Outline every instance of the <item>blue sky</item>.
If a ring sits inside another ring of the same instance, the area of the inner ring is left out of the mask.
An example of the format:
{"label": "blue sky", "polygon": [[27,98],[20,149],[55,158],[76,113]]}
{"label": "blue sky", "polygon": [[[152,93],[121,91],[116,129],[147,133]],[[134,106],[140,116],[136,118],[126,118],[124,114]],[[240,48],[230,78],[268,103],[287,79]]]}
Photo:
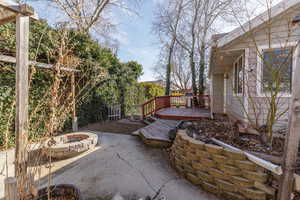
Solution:
{"label": "blue sky", "polygon": [[139,10],[139,16],[135,16],[131,17],[124,15],[118,16],[119,26],[119,35],[120,49],[119,56],[122,61],[134,60],[142,64],[144,68],[144,74],[141,78],[142,81],[154,80],[153,71],[152,69],[156,62],[158,57],[159,51],[157,44],[156,36],[151,33],[151,29],[152,23],[154,16],[155,3],[151,0],[146,0],[142,5]]}
{"label": "blue sky", "polygon": [[[160,0],[144,0],[140,7],[137,10],[139,14],[138,16],[135,15],[131,16],[120,11],[113,13],[114,17],[114,21],[116,21],[118,31],[114,34],[115,38],[119,40],[120,44],[118,55],[121,61],[125,62],[133,60],[143,65],[144,73],[140,80],[143,81],[155,80],[154,74],[152,69],[156,62],[159,53],[159,49],[157,45],[157,41],[155,36],[151,33],[151,29],[153,18],[154,18],[155,2]],[[30,1],[29,3],[34,7],[40,18],[47,19],[48,23],[52,24],[63,19],[59,13],[60,12],[55,12],[55,8],[51,7],[44,2],[34,2]]]}

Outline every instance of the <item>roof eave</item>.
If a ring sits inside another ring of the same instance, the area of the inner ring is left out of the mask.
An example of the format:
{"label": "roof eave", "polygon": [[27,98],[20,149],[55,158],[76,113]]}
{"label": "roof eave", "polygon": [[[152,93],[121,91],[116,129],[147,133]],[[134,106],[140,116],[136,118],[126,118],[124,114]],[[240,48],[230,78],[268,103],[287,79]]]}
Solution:
{"label": "roof eave", "polygon": [[283,1],[271,8],[271,12],[268,11],[268,10],[249,21],[244,24],[240,27],[237,28],[230,32],[226,35],[219,39],[217,43],[217,47],[222,47],[228,44],[234,40],[242,36],[251,30],[258,27],[259,26],[266,22],[266,21],[275,17],[289,9],[298,4],[300,4],[300,0],[285,0],[287,1]]}

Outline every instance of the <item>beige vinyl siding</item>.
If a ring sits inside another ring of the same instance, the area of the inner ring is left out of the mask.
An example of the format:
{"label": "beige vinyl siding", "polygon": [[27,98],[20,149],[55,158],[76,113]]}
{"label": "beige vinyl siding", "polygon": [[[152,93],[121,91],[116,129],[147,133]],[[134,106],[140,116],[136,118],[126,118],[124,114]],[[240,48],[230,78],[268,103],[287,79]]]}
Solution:
{"label": "beige vinyl siding", "polygon": [[[271,45],[278,45],[282,48],[289,46],[291,43],[299,41],[300,35],[300,27],[292,27],[290,23],[294,16],[300,12],[300,8],[297,8],[272,20],[271,27],[266,24],[252,31],[252,33],[247,34],[223,48],[228,50],[233,49],[244,49],[248,48],[249,50],[246,63],[248,64],[247,69],[247,79],[245,82],[245,86],[252,100],[248,97],[248,113],[251,120],[254,121],[257,119],[260,125],[265,124],[267,117],[269,106],[269,100],[267,96],[258,96],[257,91],[257,84],[260,84],[257,80],[258,71],[258,49],[262,46],[268,46],[270,41]],[[240,105],[241,100],[244,104],[244,99],[238,100],[234,97],[233,92],[232,85],[227,85],[232,88],[227,90],[228,107],[227,111],[236,115],[239,115],[241,119],[245,119],[246,116],[238,105]],[[282,114],[274,128],[281,128],[287,126],[288,112],[286,112],[289,106],[290,97],[280,97],[278,109],[278,114]],[[232,75],[232,71],[228,74]],[[229,81],[233,81],[231,77]]]}
{"label": "beige vinyl siding", "polygon": [[229,78],[228,76],[227,83],[226,104],[226,109],[227,113],[244,120],[244,99],[243,95],[238,95],[234,94],[234,84],[233,86],[234,80],[234,76],[233,69],[234,69],[233,66],[230,71],[228,71]]}
{"label": "beige vinyl siding", "polygon": [[217,75],[213,75],[212,80],[212,90],[213,90],[211,94],[212,94],[212,112],[215,113],[223,113],[224,111],[224,106],[223,108],[224,102],[224,81],[223,74],[215,74]]}
{"label": "beige vinyl siding", "polygon": [[[294,7],[279,16],[252,30],[248,33],[233,41],[219,49],[226,57],[226,52],[238,51],[244,49],[245,49],[245,64],[246,76],[245,83],[246,97],[240,96],[236,96],[233,91],[233,62],[227,71],[229,78],[227,81],[226,102],[226,109],[227,113],[232,114],[238,117],[242,120],[247,120],[248,116],[250,117],[250,121],[254,122],[257,118],[259,125],[265,125],[269,108],[269,99],[267,96],[259,95],[257,91],[257,85],[260,83],[257,80],[259,69],[258,63],[259,56],[258,52],[261,46],[268,47],[271,43],[271,47],[276,45],[276,48],[284,48],[299,41],[300,35],[300,28],[291,26],[291,20],[300,13],[300,7]],[[278,100],[279,104],[278,109],[278,114],[282,114],[274,128],[281,128],[287,126],[288,116],[288,110],[290,98],[288,97],[280,97]],[[248,115],[244,112],[246,108]]]}
{"label": "beige vinyl siding", "polygon": [[292,26],[291,22],[294,17],[300,12],[300,8],[296,8],[289,11],[275,18],[269,22],[267,22],[263,25],[253,30],[236,40],[229,44],[224,47],[224,49],[242,49],[262,45],[266,45],[270,42],[274,44],[280,44],[283,48],[289,42],[298,41],[300,37],[300,31],[299,27]]}

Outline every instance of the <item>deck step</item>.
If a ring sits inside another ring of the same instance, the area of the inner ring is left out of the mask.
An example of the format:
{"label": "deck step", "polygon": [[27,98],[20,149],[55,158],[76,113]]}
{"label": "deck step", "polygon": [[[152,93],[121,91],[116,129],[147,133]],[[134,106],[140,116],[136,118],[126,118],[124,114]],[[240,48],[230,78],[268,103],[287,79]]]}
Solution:
{"label": "deck step", "polygon": [[156,121],[145,127],[138,130],[140,138],[141,138],[144,143],[150,146],[159,147],[167,147],[171,145],[172,144],[172,140],[170,138],[170,134],[175,131],[176,131],[179,126],[182,122],[178,120],[168,120],[156,119]]}

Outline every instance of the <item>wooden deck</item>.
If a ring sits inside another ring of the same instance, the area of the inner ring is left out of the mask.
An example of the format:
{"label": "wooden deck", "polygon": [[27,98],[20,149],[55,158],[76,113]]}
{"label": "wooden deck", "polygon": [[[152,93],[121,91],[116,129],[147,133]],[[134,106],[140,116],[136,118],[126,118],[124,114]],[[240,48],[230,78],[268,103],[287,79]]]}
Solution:
{"label": "wooden deck", "polygon": [[209,109],[193,108],[182,108],[170,107],[168,108],[164,108],[157,111],[156,110],[155,116],[162,119],[185,120],[199,120],[205,118],[209,118],[211,117]]}

